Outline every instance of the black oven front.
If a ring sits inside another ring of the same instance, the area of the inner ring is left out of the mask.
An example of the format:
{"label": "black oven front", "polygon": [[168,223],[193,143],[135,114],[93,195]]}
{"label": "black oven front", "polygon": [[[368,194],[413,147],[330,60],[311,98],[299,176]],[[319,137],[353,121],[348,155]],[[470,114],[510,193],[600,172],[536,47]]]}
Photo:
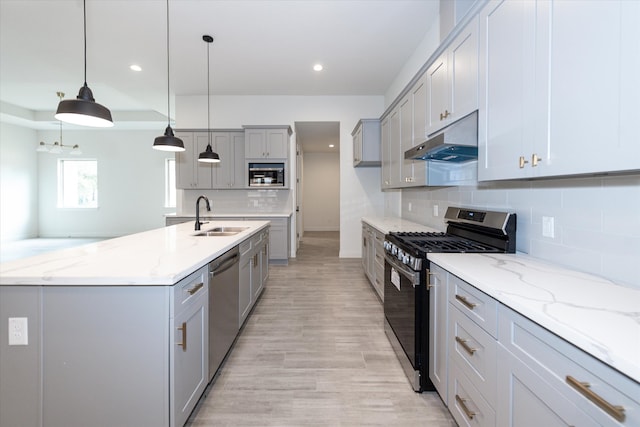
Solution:
{"label": "black oven front", "polygon": [[249,187],[285,187],[285,163],[248,163],[248,183]]}
{"label": "black oven front", "polygon": [[414,390],[418,392],[436,390],[428,376],[428,358],[429,352],[428,341],[429,296],[426,287],[426,270],[423,266],[416,272],[400,261],[395,254],[385,253],[384,298],[385,331]]}

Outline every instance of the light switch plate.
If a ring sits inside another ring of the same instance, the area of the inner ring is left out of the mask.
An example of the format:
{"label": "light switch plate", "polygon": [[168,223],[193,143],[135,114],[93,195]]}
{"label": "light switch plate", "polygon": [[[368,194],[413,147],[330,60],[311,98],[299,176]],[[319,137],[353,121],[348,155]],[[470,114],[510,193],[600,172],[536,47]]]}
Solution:
{"label": "light switch plate", "polygon": [[24,317],[18,317],[14,318],[8,318],[8,328],[9,336],[8,343],[10,346],[15,345],[28,345],[28,318]]}

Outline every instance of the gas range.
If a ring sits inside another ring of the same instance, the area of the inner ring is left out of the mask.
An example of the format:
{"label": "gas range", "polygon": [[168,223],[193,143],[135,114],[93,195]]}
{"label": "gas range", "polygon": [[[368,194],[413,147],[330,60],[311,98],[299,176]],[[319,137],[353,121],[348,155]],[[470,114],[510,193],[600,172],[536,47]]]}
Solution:
{"label": "gas range", "polygon": [[448,224],[446,232],[392,232],[386,235],[383,245],[386,252],[415,271],[421,270],[423,262],[426,258],[428,253],[436,252],[441,253],[515,253],[516,215],[510,213],[474,210],[449,207],[445,215]]}
{"label": "gas range", "polygon": [[429,268],[428,254],[435,252],[474,253],[482,252],[493,253],[515,253],[516,214],[449,207],[446,212],[447,228],[446,232],[425,233],[421,232],[393,232],[386,235],[383,244],[385,251],[384,301],[385,331],[412,386],[415,391],[434,390],[434,386],[428,376],[430,323],[430,304],[431,292],[427,283]]}

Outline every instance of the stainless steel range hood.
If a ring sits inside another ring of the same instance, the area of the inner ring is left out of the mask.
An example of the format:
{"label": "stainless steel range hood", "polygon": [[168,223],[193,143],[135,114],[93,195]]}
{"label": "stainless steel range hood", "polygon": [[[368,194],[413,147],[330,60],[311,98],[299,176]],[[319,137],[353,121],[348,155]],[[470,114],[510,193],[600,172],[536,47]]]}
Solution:
{"label": "stainless steel range hood", "polygon": [[427,160],[431,160],[461,163],[476,160],[478,156],[478,114],[476,111],[462,118],[448,126],[432,136],[424,142],[406,151],[404,155],[405,159]]}

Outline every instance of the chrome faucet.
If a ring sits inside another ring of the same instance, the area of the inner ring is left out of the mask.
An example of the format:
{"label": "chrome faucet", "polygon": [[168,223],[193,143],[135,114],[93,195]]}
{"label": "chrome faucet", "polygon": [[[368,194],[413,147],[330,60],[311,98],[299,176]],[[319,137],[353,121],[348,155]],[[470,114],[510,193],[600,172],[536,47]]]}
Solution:
{"label": "chrome faucet", "polygon": [[204,199],[206,203],[206,207],[207,211],[211,211],[210,203],[208,198],[206,196],[203,195],[199,196],[196,202],[196,215],[195,226],[195,230],[198,231],[202,228],[199,227],[204,223],[200,222],[199,209],[199,204],[201,199]]}

